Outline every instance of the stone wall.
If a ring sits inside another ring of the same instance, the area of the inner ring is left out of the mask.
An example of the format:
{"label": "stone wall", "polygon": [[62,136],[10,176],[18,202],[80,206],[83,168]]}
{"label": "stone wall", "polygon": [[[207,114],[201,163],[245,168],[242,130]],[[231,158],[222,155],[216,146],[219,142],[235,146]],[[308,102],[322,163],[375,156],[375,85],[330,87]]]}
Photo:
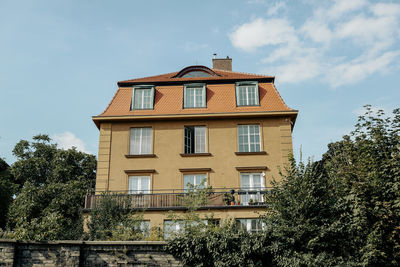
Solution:
{"label": "stone wall", "polygon": [[69,241],[39,242],[6,240],[0,240],[0,266],[14,267],[25,266],[33,267],[38,266],[72,266],[76,267],[87,266],[97,266],[101,267],[110,266],[122,267],[129,266],[182,266],[182,264],[165,251],[165,242],[159,241]]}

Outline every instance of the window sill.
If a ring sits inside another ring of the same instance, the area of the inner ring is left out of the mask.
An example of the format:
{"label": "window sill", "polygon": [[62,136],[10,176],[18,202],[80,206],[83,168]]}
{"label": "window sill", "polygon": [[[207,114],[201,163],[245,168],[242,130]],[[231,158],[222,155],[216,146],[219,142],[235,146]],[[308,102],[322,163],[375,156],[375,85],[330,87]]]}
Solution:
{"label": "window sill", "polygon": [[153,158],[157,156],[154,154],[139,154],[137,155],[125,155],[126,158]]}
{"label": "window sill", "polygon": [[235,154],[239,156],[244,155],[267,155],[267,152],[265,151],[261,151],[257,152],[235,152]]}
{"label": "window sill", "polygon": [[182,157],[201,157],[208,156],[212,156],[212,154],[210,153],[192,153],[188,154],[182,153],[179,155]]}

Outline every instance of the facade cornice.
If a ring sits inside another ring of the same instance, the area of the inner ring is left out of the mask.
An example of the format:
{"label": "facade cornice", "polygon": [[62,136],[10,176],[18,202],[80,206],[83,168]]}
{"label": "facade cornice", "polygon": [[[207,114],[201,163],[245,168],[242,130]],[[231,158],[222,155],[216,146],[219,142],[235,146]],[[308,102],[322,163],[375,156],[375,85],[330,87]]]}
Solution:
{"label": "facade cornice", "polygon": [[293,125],[294,125],[298,112],[297,110],[292,110],[288,111],[270,111],[248,112],[241,112],[219,113],[207,113],[185,114],[176,114],[154,115],[130,115],[108,116],[93,116],[92,119],[98,128],[101,122],[118,122],[137,121],[141,121],[148,120],[146,121],[159,120],[172,120],[195,119],[209,119],[232,118],[237,118],[260,117],[277,117],[288,116],[292,119]]}

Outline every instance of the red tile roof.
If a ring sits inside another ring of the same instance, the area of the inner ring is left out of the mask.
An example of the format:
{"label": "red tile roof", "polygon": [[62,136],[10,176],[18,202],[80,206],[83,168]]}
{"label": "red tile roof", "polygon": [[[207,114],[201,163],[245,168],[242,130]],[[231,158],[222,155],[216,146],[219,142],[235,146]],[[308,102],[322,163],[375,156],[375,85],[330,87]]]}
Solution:
{"label": "red tile roof", "polygon": [[[179,73],[183,71],[175,72],[153,76],[141,78],[126,80],[118,82],[118,86],[123,86],[128,84],[137,83],[151,83],[166,82],[170,83],[186,81],[186,82],[197,81],[223,80],[241,80],[245,79],[250,80],[265,79],[269,79],[274,80],[274,76],[269,76],[263,75],[229,71],[213,69],[208,69],[216,74],[215,76],[205,77],[174,77]],[[202,66],[190,66],[190,68],[194,68],[198,67],[209,68]]]}
{"label": "red tile roof", "polygon": [[[286,105],[273,84],[274,76],[269,76],[252,74],[212,69],[216,75],[208,77],[178,77],[174,78],[179,72],[168,73],[160,75],[122,81],[118,82],[119,88],[105,111],[94,119],[101,117],[120,116],[134,116],[175,115],[206,114],[239,113],[268,112],[292,112],[297,115],[297,111],[290,108]],[[201,81],[206,83],[207,93],[207,108],[197,108],[183,109],[183,84],[188,82]],[[238,80],[255,80],[259,82],[259,86],[260,106],[236,106],[235,83]],[[132,84],[154,84],[156,87],[154,110],[131,110]]]}

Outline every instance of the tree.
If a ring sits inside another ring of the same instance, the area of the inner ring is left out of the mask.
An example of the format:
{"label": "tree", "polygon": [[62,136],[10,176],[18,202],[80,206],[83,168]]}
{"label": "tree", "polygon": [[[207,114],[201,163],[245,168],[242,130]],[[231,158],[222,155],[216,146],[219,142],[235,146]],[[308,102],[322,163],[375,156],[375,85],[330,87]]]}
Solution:
{"label": "tree", "polygon": [[96,162],[95,156],[80,152],[74,148],[66,150],[58,148],[47,135],[38,135],[33,137],[33,142],[22,140],[16,145],[13,151],[18,160],[11,166],[11,172],[19,187],[16,198],[10,207],[8,227],[14,232],[15,238],[19,239],[42,240],[67,239],[77,239],[81,237],[83,232],[82,217],[82,210],[85,194],[94,187]]}
{"label": "tree", "polygon": [[0,228],[5,228],[7,221],[7,216],[9,207],[11,204],[13,200],[13,196],[15,193],[17,188],[12,176],[10,172],[10,168],[8,164],[2,159],[0,157]]}
{"label": "tree", "polygon": [[319,162],[304,164],[292,161],[282,182],[275,184],[275,188],[268,201],[271,207],[269,214],[264,217],[264,221],[271,234],[272,243],[265,244],[274,255],[274,264],[281,266],[293,265],[322,266],[340,265],[391,266],[398,266],[400,262],[400,142],[399,134],[400,128],[400,109],[394,110],[392,117],[385,117],[382,111],[374,114],[370,106],[366,106],[366,116],[360,116],[354,131],[340,141],[328,145],[328,150]]}
{"label": "tree", "polygon": [[95,207],[92,210],[90,214],[90,221],[88,225],[90,240],[140,240],[145,239],[150,230],[141,228],[141,224],[143,220],[143,213],[134,211],[132,205],[132,199],[128,197],[119,198],[117,194],[113,194],[109,192],[105,192],[97,202]]}

